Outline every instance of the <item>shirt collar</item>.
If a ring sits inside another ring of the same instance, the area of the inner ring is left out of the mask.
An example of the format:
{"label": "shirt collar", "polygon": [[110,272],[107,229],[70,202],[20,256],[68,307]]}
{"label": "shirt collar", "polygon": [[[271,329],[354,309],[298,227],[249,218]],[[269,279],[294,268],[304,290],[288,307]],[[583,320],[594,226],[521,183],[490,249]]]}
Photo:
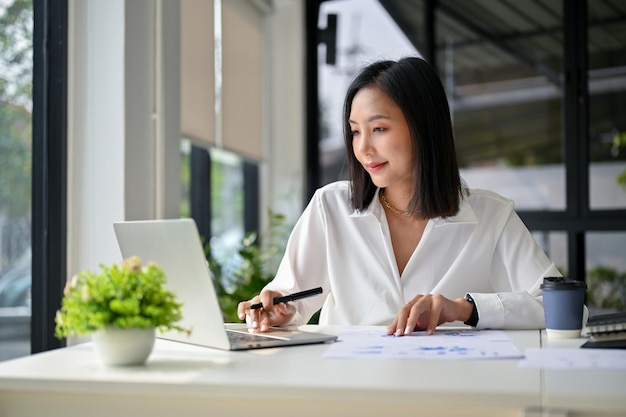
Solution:
{"label": "shirt collar", "polygon": [[382,203],[381,205],[379,197],[380,188],[378,188],[375,193],[368,207],[362,210],[354,210],[350,216],[355,218],[373,216],[380,221],[383,213]]}
{"label": "shirt collar", "polygon": [[435,227],[440,226],[451,224],[473,224],[477,223],[477,217],[466,196],[464,196],[461,200],[459,212],[455,216],[447,217],[440,217],[432,219]]}

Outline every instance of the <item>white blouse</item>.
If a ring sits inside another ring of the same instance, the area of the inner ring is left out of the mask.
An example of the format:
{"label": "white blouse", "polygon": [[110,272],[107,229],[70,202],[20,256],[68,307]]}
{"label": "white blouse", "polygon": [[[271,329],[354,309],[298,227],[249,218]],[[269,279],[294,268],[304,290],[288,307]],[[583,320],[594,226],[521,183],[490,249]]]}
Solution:
{"label": "white blouse", "polygon": [[469,292],[476,303],[479,316],[478,328],[515,329],[536,329],[545,327],[543,304],[540,287],[544,277],[562,275],[539,246],[514,210],[514,202],[490,191],[472,190],[462,201],[459,213],[455,217],[430,219],[418,244],[400,276],[394,255],[386,215],[377,195],[365,211],[354,211],[351,207],[349,182],[339,181],[318,189],[292,231],[276,276],[266,287],[285,294],[321,286],[324,294],[294,302],[298,312],[292,324],[304,324],[321,307],[320,325],[389,325],[405,303],[417,294],[439,293],[450,299],[462,297]]}

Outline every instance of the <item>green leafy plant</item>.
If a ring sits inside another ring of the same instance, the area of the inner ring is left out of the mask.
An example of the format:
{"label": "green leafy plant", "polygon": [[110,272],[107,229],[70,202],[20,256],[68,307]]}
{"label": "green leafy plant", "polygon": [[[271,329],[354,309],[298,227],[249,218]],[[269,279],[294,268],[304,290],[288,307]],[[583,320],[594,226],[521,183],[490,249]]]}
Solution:
{"label": "green leafy plant", "polygon": [[[616,132],[613,137],[613,142],[612,152],[615,156],[619,153],[619,149],[626,147],[626,132]],[[617,184],[626,189],[626,170],[619,174],[616,180]]]}
{"label": "green leafy plant", "polygon": [[586,281],[588,286],[587,295],[587,301],[588,305],[596,308],[620,311],[626,311],[626,273],[621,273],[614,269],[607,267],[599,266],[588,271]]}
{"label": "green leafy plant", "polygon": [[[29,0],[11,0],[0,2],[0,69],[0,131],[0,217],[6,217],[10,219],[23,219],[30,218],[31,197],[32,137],[32,119],[31,115],[32,89],[32,38],[33,2]],[[0,265],[0,270],[10,260],[2,259]]]}
{"label": "green leafy plant", "polygon": [[182,319],[182,303],[177,301],[174,295],[163,286],[166,280],[164,272],[154,262],[142,267],[141,260],[137,257],[131,257],[124,260],[120,265],[114,264],[110,266],[102,264],[99,272],[84,271],[73,277],[66,285],[61,307],[55,318],[55,334],[58,339],[74,334],[85,335],[109,326],[120,328],[146,328],[153,327],[162,331],[169,330],[188,331],[175,323]]}
{"label": "green leafy plant", "polygon": [[288,235],[291,229],[286,223],[286,216],[268,210],[268,225],[261,240],[256,232],[248,233],[244,238],[238,251],[241,261],[238,267],[227,273],[224,265],[211,254],[209,245],[205,246],[206,257],[213,277],[214,283],[224,318],[225,322],[238,322],[237,306],[240,301],[247,300],[258,294],[261,290],[274,276],[277,270],[280,259],[284,251]]}

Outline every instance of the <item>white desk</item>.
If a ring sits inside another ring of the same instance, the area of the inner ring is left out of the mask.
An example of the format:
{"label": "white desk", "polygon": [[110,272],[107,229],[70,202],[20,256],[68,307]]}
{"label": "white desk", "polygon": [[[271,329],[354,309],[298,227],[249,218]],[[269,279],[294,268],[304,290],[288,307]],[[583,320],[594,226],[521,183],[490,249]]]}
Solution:
{"label": "white desk", "polygon": [[[552,410],[575,410],[582,415],[602,415],[612,413],[617,416],[626,416],[626,372],[622,371],[572,370],[551,370],[542,370],[544,406]],[[551,339],[547,337],[546,332],[541,332],[542,348],[546,349],[555,348],[579,348],[587,339]]]}
{"label": "white desk", "polygon": [[[517,360],[342,360],[321,358],[328,345],[316,345],[237,352],[226,352],[161,340],[157,340],[154,351],[145,367],[107,368],[100,365],[89,343],[0,363],[0,416],[114,416],[123,415],[146,416],[306,416],[445,416],[546,416],[548,411],[563,408],[583,412],[575,415],[626,415],[626,389],[626,373],[565,371],[557,372],[517,368]],[[507,331],[520,349],[540,347],[541,337],[538,331]],[[600,382],[606,378],[612,384],[604,395]],[[332,333],[339,329],[319,328],[325,332]],[[585,399],[591,399],[604,404],[590,404]]]}

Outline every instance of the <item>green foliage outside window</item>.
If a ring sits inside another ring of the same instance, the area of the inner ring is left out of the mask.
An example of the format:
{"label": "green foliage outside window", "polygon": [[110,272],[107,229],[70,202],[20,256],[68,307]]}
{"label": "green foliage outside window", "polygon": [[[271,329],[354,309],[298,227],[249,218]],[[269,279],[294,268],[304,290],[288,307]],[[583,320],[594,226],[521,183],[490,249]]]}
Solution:
{"label": "green foliage outside window", "polygon": [[205,251],[222,311],[226,322],[240,322],[237,313],[237,306],[239,302],[247,300],[258,294],[265,285],[274,277],[283,254],[291,228],[286,222],[286,216],[268,210],[268,225],[261,237],[255,232],[247,234],[242,241],[238,252],[241,258],[241,264],[231,273],[226,274],[224,266],[211,253],[209,244],[205,246]]}
{"label": "green foliage outside window", "polygon": [[32,98],[32,0],[14,0],[11,4],[0,5],[0,199],[0,215],[16,219],[30,214],[31,190],[31,113],[29,108]]}
{"label": "green foliage outside window", "polygon": [[[612,146],[616,151],[614,152],[619,152],[619,149],[626,148],[626,132],[619,132],[614,134],[613,138],[613,142]],[[616,180],[617,184],[621,186],[626,190],[626,170],[619,174]]]}
{"label": "green foliage outside window", "polygon": [[588,288],[587,293],[587,303],[589,306],[605,310],[613,310],[622,312],[626,312],[626,272],[621,273],[614,269],[601,266],[598,266],[588,271],[586,279]]}

